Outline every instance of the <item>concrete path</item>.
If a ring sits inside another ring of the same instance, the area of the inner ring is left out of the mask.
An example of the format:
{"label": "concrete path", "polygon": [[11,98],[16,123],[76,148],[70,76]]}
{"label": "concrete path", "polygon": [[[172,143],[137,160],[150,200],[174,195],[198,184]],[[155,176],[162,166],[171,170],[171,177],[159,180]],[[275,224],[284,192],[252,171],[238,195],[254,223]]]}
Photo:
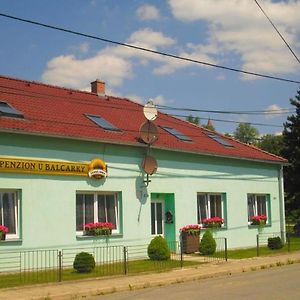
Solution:
{"label": "concrete path", "polygon": [[77,299],[90,296],[131,290],[165,285],[219,276],[242,272],[256,271],[263,269],[274,267],[279,267],[286,264],[296,263],[300,263],[300,252],[293,252],[274,256],[253,258],[249,259],[233,260],[217,262],[212,262],[194,267],[173,270],[168,272],[160,273],[143,274],[101,278],[96,278],[85,280],[57,283],[30,286],[4,289],[0,289],[0,300],[18,300],[29,299],[33,300],[42,299],[44,300]]}

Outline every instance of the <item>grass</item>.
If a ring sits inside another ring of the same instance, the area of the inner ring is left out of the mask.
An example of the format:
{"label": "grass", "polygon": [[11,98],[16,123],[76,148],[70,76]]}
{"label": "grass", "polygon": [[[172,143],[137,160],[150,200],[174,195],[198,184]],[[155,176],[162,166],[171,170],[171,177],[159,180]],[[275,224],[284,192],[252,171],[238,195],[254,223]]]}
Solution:
{"label": "grass", "polygon": [[[52,270],[25,272],[0,275],[0,288],[5,288],[26,285],[41,283],[58,282],[58,270]],[[105,264],[98,266],[90,273],[78,273],[72,268],[65,268],[62,273],[62,281],[85,279],[96,277],[119,275],[124,275],[124,263],[115,263],[113,264]],[[128,262],[128,273],[133,274],[145,272],[165,272],[181,266],[179,260],[157,261],[152,261],[148,259]],[[188,266],[199,265],[199,262],[185,261],[183,263],[184,267]]]}
{"label": "grass", "polygon": [[[238,259],[249,258],[257,256],[257,251],[256,247],[252,247],[254,248],[241,249],[233,250],[228,250],[228,258],[231,259]],[[275,250],[270,249],[266,246],[261,246],[259,249],[259,256],[266,256],[275,255],[280,253],[284,253],[288,252],[288,246],[286,243],[283,248]],[[300,249],[300,238],[298,237],[291,237],[291,241],[290,250],[293,251],[299,251]]]}

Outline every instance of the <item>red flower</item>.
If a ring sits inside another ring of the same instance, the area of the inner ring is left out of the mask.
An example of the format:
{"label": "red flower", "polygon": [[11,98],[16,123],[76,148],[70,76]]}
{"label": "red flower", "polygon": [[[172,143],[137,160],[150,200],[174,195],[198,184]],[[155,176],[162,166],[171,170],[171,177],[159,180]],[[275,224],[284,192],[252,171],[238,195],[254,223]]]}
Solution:
{"label": "red flower", "polygon": [[201,226],[197,224],[193,224],[195,225],[187,225],[181,228],[180,231],[180,232],[189,234],[190,235],[199,235],[200,233]]}
{"label": "red flower", "polygon": [[0,225],[0,231],[5,232],[3,233],[8,233],[8,231],[9,231],[7,227],[3,225]]}
{"label": "red flower", "polygon": [[267,220],[267,216],[265,215],[259,215],[251,217],[251,221],[266,221]]}

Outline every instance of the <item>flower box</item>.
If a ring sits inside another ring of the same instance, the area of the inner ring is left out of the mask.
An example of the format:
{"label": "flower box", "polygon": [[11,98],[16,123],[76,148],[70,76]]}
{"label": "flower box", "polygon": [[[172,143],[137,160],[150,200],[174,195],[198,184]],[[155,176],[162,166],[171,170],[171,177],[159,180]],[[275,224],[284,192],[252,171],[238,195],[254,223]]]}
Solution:
{"label": "flower box", "polygon": [[182,251],[187,254],[188,254],[200,251],[199,250],[200,236],[200,232],[201,226],[199,225],[187,225],[180,229],[182,242]]}
{"label": "flower box", "polygon": [[98,222],[94,223],[89,223],[84,226],[84,235],[91,236],[107,236],[112,234],[112,230],[114,227],[114,225],[112,223],[108,222]]}
{"label": "flower box", "polygon": [[0,240],[5,240],[6,236],[6,233],[8,233],[8,228],[6,226],[0,225]]}
{"label": "flower box", "polygon": [[267,216],[265,215],[259,215],[251,217],[251,225],[262,226],[266,225],[267,220]]}
{"label": "flower box", "polygon": [[224,222],[224,219],[223,219],[219,217],[214,217],[212,218],[207,218],[202,221],[205,228],[221,228]]}

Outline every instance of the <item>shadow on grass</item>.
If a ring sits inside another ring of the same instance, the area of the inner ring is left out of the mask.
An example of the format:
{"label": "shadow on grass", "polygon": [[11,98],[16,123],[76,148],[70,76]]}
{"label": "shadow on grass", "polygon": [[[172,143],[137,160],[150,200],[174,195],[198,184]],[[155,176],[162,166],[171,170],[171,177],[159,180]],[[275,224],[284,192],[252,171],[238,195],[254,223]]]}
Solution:
{"label": "shadow on grass", "polygon": [[[59,282],[59,274],[58,269],[51,269],[44,271],[33,271],[14,273],[9,273],[0,275],[0,288],[6,288],[24,285],[28,285],[46,283],[55,282]],[[62,281],[78,280],[99,277],[110,276],[125,275],[125,265],[123,261],[118,263],[97,265],[91,273],[78,273],[71,267],[63,269],[61,275]],[[181,267],[181,263],[179,260],[157,261],[153,261],[147,259],[141,260],[129,261],[126,266],[127,274],[132,274],[152,272],[164,272]],[[199,265],[201,262],[183,261],[183,267]]]}

